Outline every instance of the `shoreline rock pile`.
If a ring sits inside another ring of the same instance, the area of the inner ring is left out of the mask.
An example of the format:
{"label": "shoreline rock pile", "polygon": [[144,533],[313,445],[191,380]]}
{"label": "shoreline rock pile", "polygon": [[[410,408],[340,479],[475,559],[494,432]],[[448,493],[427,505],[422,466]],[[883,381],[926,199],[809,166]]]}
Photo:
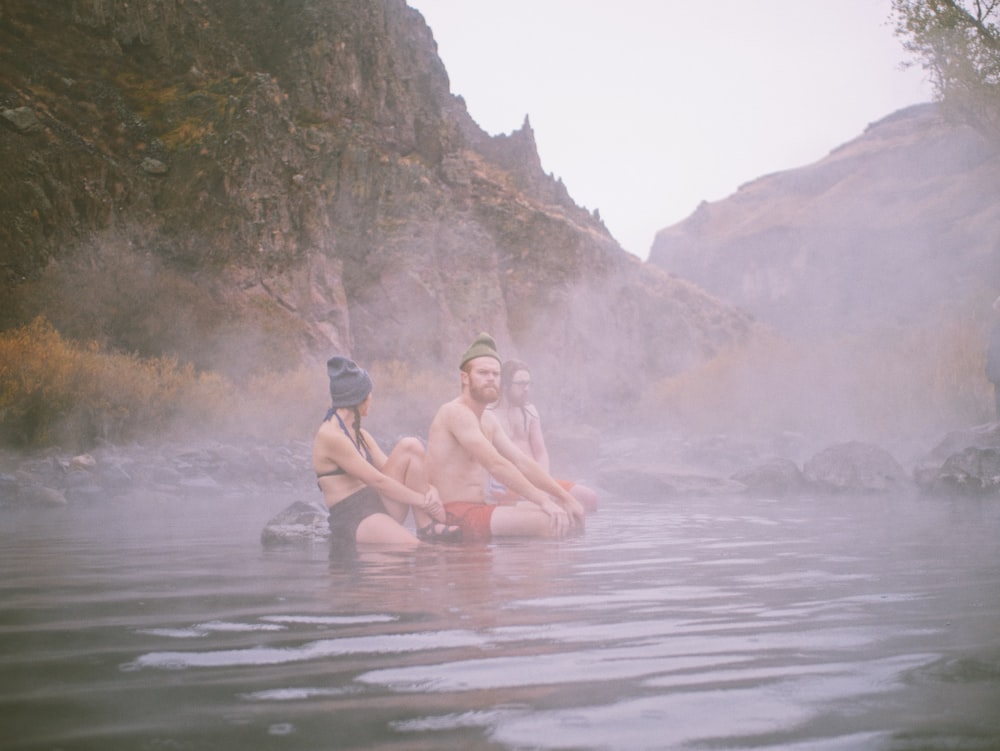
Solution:
{"label": "shoreline rock pile", "polygon": [[[878,495],[916,493],[943,497],[1000,498],[1000,423],[991,423],[949,433],[908,472],[885,448],[856,440],[829,446],[803,462],[748,449],[747,444],[716,437],[681,443],[630,436],[608,439],[590,466],[589,477],[578,477],[619,496],[680,497],[696,495],[745,495],[754,497],[833,496],[840,494]],[[57,508],[131,496],[170,498],[194,496],[279,494],[294,500],[267,523],[260,538],[265,545],[327,539],[326,511],[317,493],[311,469],[311,449],[306,441],[289,441],[277,444],[250,443],[243,445],[211,443],[108,447],[73,455],[55,449],[36,453],[0,452],[0,511],[12,508]],[[653,453],[641,447],[659,447]]]}

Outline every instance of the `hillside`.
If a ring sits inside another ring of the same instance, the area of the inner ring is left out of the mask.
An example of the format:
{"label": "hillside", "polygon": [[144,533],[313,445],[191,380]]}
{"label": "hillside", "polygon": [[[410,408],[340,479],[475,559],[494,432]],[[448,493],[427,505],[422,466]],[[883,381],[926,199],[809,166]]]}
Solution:
{"label": "hillside", "polygon": [[1000,201],[1000,153],[971,128],[946,121],[931,104],[905,109],[871,125],[863,134],[811,165],[755,179],[724,200],[701,205],[691,217],[658,233],[650,253],[650,263],[694,281],[703,288],[750,311],[759,320],[799,340],[864,333],[883,328],[916,327],[948,313],[977,307],[985,312],[1000,290]]}
{"label": "hillside", "polygon": [[64,4],[11,0],[0,6],[0,327],[10,328],[43,314],[68,336],[143,355],[169,355],[237,377],[347,352],[363,362],[402,361],[412,368],[453,374],[457,356],[480,329],[493,332],[506,356],[520,355],[544,371],[562,412],[614,412],[635,401],[644,384],[700,363],[749,334],[748,316],[660,269],[640,263],[621,249],[598,219],[575,204],[561,181],[542,171],[529,121],[517,132],[491,138],[471,120],[461,99],[452,94],[429,27],[403,0],[307,0],[292,4],[261,0],[138,0]]}
{"label": "hillside", "polygon": [[840,439],[870,437],[889,443],[931,441],[942,432],[994,420],[992,387],[984,376],[984,354],[995,315],[990,307],[1000,291],[1000,154],[972,128],[944,119],[930,103],[891,114],[812,165],[759,177],[721,201],[702,204],[689,218],[657,233],[648,263],[691,280],[705,290],[746,310],[777,337],[770,349],[756,352],[710,387],[701,382],[702,406],[688,409],[698,421],[714,409],[726,416],[711,423],[725,430],[740,416],[742,422]]}

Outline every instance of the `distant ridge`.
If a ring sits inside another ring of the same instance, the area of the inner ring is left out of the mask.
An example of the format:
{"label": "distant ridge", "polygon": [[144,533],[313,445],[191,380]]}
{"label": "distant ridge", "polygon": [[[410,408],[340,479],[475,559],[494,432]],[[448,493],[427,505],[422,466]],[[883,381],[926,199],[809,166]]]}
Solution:
{"label": "distant ridge", "polygon": [[649,263],[692,280],[713,294],[737,304],[764,323],[794,337],[834,336],[886,327],[914,325],[961,305],[980,306],[1000,293],[1000,158],[995,148],[971,128],[946,121],[932,103],[905,108],[870,125],[860,137],[842,145],[814,164],[757,178],[723,200],[702,204],[688,219],[658,232],[651,250]]}

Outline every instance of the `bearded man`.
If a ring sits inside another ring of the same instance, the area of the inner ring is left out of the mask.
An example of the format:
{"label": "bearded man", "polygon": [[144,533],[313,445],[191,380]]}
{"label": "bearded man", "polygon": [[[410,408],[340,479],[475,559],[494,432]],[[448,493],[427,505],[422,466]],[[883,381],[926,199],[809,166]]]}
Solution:
{"label": "bearded man", "polygon": [[[485,409],[500,397],[501,360],[493,337],[484,333],[478,336],[460,360],[461,394],[440,407],[430,426],[427,450],[427,462],[431,484],[436,487],[444,504],[448,523],[461,527],[463,540],[487,541],[495,537],[521,536],[562,537],[575,527],[582,527],[584,515],[583,507],[533,459],[517,447],[500,426],[493,412]],[[486,484],[491,475],[534,505],[498,506],[486,503]]]}

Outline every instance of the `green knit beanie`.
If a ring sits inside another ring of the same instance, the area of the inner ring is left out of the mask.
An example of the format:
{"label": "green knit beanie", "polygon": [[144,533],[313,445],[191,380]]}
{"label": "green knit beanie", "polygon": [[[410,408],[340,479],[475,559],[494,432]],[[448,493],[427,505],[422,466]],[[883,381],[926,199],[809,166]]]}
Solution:
{"label": "green knit beanie", "polygon": [[463,369],[467,362],[475,358],[487,356],[496,359],[498,363],[502,362],[498,353],[497,353],[495,340],[487,333],[480,333],[471,345],[462,356],[460,364],[460,370]]}

